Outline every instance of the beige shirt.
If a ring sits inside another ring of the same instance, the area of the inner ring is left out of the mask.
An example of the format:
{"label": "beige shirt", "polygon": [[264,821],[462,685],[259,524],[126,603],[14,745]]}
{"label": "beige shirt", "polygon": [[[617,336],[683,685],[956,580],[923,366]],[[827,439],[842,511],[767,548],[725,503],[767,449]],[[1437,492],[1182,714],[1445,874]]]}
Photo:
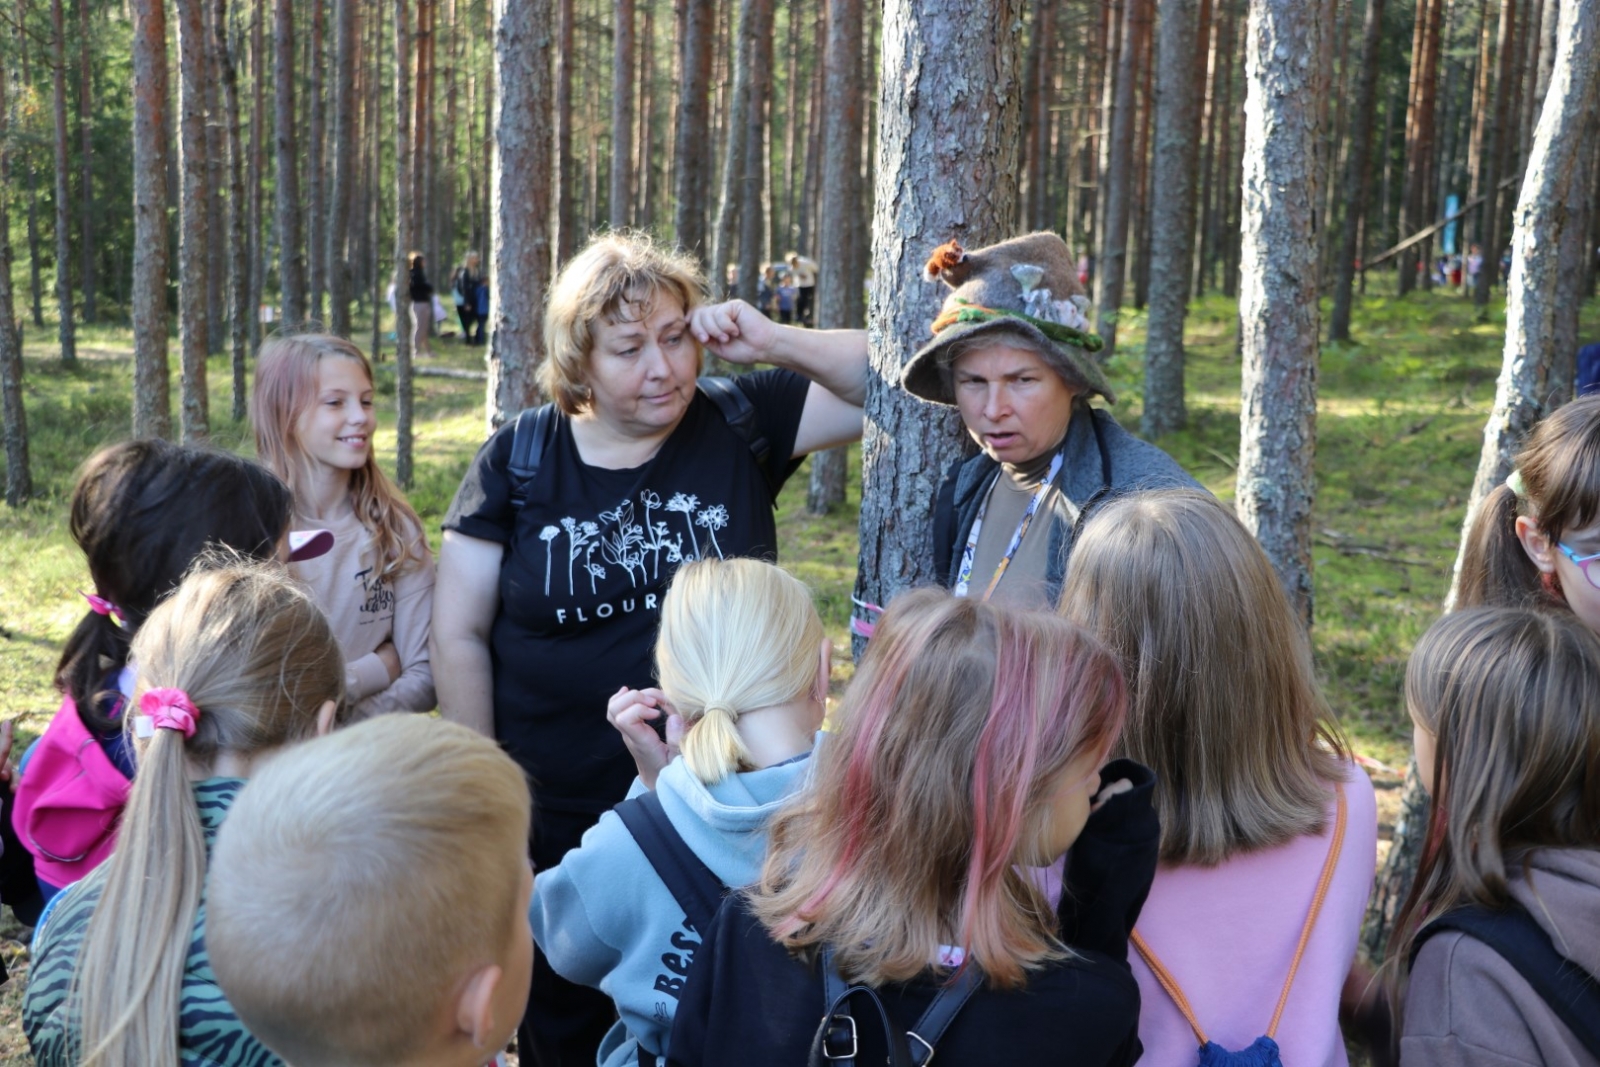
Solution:
{"label": "beige shirt", "polygon": [[[347,699],[359,719],[383,712],[432,710],[436,701],[428,650],[434,571],[431,553],[423,564],[413,564],[393,578],[376,578],[369,556],[370,534],[353,513],[332,523],[296,514],[295,528],[328,528],[336,538],[332,550],[318,558],[289,565],[293,576],[308,586],[326,614],[346,660]],[[391,682],[387,668],[374,651],[387,640],[393,642],[401,664],[401,674]]]}
{"label": "beige shirt", "polygon": [[820,268],[816,262],[807,257],[801,256],[790,267],[796,287],[801,288],[813,287],[816,283],[816,275]]}
{"label": "beige shirt", "polygon": [[[975,553],[968,595],[980,598],[985,592],[1032,498],[1048,472],[1056,450],[1052,450],[1028,463],[1019,465],[1003,464],[990,493]],[[1002,579],[990,599],[1018,607],[1051,610],[1056,606],[1048,601],[1047,582],[1052,516],[1070,526],[1076,519],[1076,510],[1054,485],[1048,489]]]}

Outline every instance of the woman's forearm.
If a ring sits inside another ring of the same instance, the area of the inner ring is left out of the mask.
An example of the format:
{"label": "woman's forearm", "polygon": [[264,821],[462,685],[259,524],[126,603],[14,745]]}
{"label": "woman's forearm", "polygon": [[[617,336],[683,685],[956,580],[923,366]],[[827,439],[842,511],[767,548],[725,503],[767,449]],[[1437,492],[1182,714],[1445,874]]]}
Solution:
{"label": "woman's forearm", "polygon": [[494,737],[492,666],[488,643],[474,635],[442,636],[435,630],[432,643],[432,673],[440,711],[444,718],[469,727],[488,737]]}

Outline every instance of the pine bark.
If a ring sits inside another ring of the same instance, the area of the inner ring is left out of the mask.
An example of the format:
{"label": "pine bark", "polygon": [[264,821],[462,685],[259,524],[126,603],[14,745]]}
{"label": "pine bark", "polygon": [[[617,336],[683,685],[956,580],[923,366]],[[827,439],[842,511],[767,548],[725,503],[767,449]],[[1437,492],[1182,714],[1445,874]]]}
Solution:
{"label": "pine bark", "polygon": [[709,249],[706,235],[707,191],[711,183],[710,145],[710,94],[716,7],[710,3],[688,0],[684,35],[680,52],[682,72],[678,104],[678,124],[674,148],[675,169],[674,180],[675,203],[674,230],[679,247],[704,262],[710,278]]}
{"label": "pine bark", "polygon": [[748,83],[745,107],[742,177],[739,187],[738,295],[748,303],[755,304],[767,229],[765,215],[767,113],[771,94],[772,78],[773,0],[754,0],[751,6],[751,23],[741,23]]}
{"label": "pine bark", "polygon": [[1199,124],[1193,88],[1198,8],[1197,0],[1159,0],[1157,30],[1154,171],[1153,185],[1160,191],[1152,203],[1151,224],[1150,294],[1145,359],[1145,396],[1140,429],[1147,438],[1156,438],[1185,425],[1183,332],[1194,229],[1193,195]]}
{"label": "pine bark", "polygon": [[206,372],[208,295],[208,218],[206,111],[205,107],[207,55],[203,0],[175,0],[180,76],[179,113],[180,210],[179,215],[179,338],[181,358],[181,429],[184,442],[204,441],[209,434]]}
{"label": "pine bark", "polygon": [[611,229],[622,229],[632,225],[632,185],[634,174],[634,109],[633,86],[635,62],[634,0],[613,0],[614,29],[613,36],[611,147],[608,200]]}
{"label": "pine bark", "polygon": [[[32,151],[26,151],[23,162],[26,178],[28,204],[26,224],[30,266],[30,303],[32,320],[36,329],[44,327],[40,243],[38,217],[38,184],[37,165]],[[26,0],[17,0],[14,28],[16,53],[20,58],[21,85],[32,86],[32,81],[29,58],[32,51],[32,44],[27,38],[26,30],[28,6]]]}
{"label": "pine bark", "polygon": [[[560,42],[556,53],[554,122],[556,142],[554,166],[554,191],[556,232],[552,247],[555,253],[555,266],[563,265],[576,253],[579,228],[573,184],[572,152],[574,9],[573,0],[557,0]],[[680,244],[683,232],[679,230]]]}
{"label": "pine bark", "polygon": [[1500,183],[1502,175],[1503,142],[1507,128],[1513,67],[1513,47],[1517,0],[1501,0],[1500,20],[1497,35],[1494,104],[1482,138],[1483,161],[1480,165],[1486,198],[1480,209],[1483,260],[1474,289],[1473,302],[1480,308],[1486,307],[1490,289],[1497,279],[1501,238]]}
{"label": "pine bark", "polygon": [[898,387],[901,367],[924,342],[947,290],[924,279],[923,268],[932,248],[955,237],[966,247],[981,247],[1010,235],[1017,209],[1015,180],[1021,137],[1021,53],[1012,27],[1021,15],[1021,0],[995,0],[981,20],[938,0],[888,0],[883,6],[879,137],[873,232],[873,290],[869,315],[870,373],[866,406],[859,564],[855,597],[864,603],[884,605],[902,589],[940,581],[933,567],[931,520],[936,489],[950,464],[968,453],[969,444],[954,411],[919,402]]}
{"label": "pine bark", "polygon": [[54,95],[55,159],[56,294],[59,314],[58,337],[62,363],[72,364],[76,358],[73,300],[71,282],[70,208],[69,189],[71,172],[68,158],[69,138],[67,123],[65,80],[64,16],[62,0],[52,0],[52,79]]}
{"label": "pine bark", "polygon": [[1321,56],[1322,6],[1294,0],[1251,0],[1245,41],[1246,95],[1243,159],[1240,306],[1242,361],[1241,439],[1236,498],[1239,517],[1262,544],[1301,620],[1309,627],[1313,608],[1311,541],[1319,323],[1318,251],[1314,224],[1319,195],[1315,173],[1317,98],[1326,85],[1325,74],[1306,58]]}
{"label": "pine bark", "polygon": [[[862,328],[862,260],[856,243],[865,240],[857,218],[861,203],[861,139],[864,98],[861,53],[863,0],[829,0],[823,107],[824,135],[821,217],[828,221],[819,231],[816,321],[820,329]],[[848,463],[846,448],[836,448],[812,455],[806,510],[813,515],[824,515],[844,503]]]}
{"label": "pine bark", "polygon": [[267,115],[265,101],[266,68],[265,25],[265,0],[254,0],[251,24],[251,75],[252,111],[250,141],[248,229],[250,246],[249,345],[252,351],[260,345],[262,331],[259,309],[264,305],[267,264],[267,247],[265,225],[264,177],[266,170],[266,139]]}
{"label": "pine bark", "polygon": [[1347,200],[1335,273],[1336,280],[1329,329],[1329,341],[1349,341],[1355,261],[1359,253],[1357,238],[1366,213],[1370,187],[1370,163],[1372,130],[1381,53],[1384,0],[1367,0],[1362,40],[1361,71],[1354,108],[1349,152],[1344,182]]}
{"label": "pine bark", "polygon": [[492,300],[487,415],[493,426],[538,400],[534,371],[542,356],[542,309],[551,278],[550,255],[552,104],[550,0],[495,0],[495,58],[500,91],[495,119],[497,149],[492,173],[493,229],[490,261]]}
{"label": "pine bark", "polygon": [[357,51],[356,28],[356,0],[335,0],[333,23],[335,58],[333,73],[333,96],[332,177],[324,256],[327,267],[329,299],[329,321],[332,332],[340,337],[348,337],[351,329],[350,310],[353,282],[348,254],[351,207],[355,182],[357,131],[355,117]]}
{"label": "pine bark", "polygon": [[79,84],[78,111],[80,146],[80,196],[81,210],[79,231],[80,249],[80,284],[83,300],[85,321],[91,323],[97,319],[97,274],[95,258],[94,203],[93,188],[93,146],[92,142],[93,108],[91,52],[91,30],[87,0],[76,0],[79,32]]}
{"label": "pine bark", "polygon": [[247,226],[245,194],[245,165],[240,120],[237,65],[230,42],[227,0],[214,0],[212,23],[222,91],[223,119],[226,129],[229,194],[226,202],[225,223],[228,235],[227,297],[232,377],[232,420],[239,423],[246,417],[248,332],[251,315]]}
{"label": "pine bark", "polygon": [[1097,280],[1097,330],[1106,343],[1099,357],[1107,360],[1115,350],[1117,319],[1123,298],[1126,275],[1129,222],[1133,192],[1133,152],[1135,125],[1134,93],[1139,72],[1137,40],[1146,0],[1123,0],[1119,50],[1115,71],[1109,129],[1109,150],[1103,176],[1105,195],[1105,217]]}
{"label": "pine bark", "polygon": [[[25,407],[23,400],[23,363],[14,307],[8,203],[9,195],[0,195],[0,415],[3,419],[6,456],[5,502],[12,508],[21,507],[33,494]],[[10,116],[7,95],[11,73],[5,66],[5,53],[0,52],[0,190],[10,190],[12,144],[8,122]]]}
{"label": "pine bark", "polygon": [[170,437],[170,416],[167,303],[168,259],[166,174],[167,168],[167,41],[164,0],[130,0],[132,14],[134,230],[131,312],[134,337],[135,383],[132,432],[135,437]]}
{"label": "pine bark", "polygon": [[394,112],[395,118],[395,209],[393,249],[395,308],[397,440],[396,455],[396,480],[403,487],[409,487],[412,475],[413,392],[410,301],[408,294],[409,255],[415,246],[414,189],[414,152],[411,101],[411,73],[414,43],[408,6],[411,0],[395,0],[394,70],[395,74]]}
{"label": "pine bark", "polygon": [[751,67],[748,30],[753,24],[763,0],[740,0],[738,27],[733,63],[733,83],[730,99],[718,210],[712,244],[712,260],[709,278],[712,293],[721,296],[727,292],[726,277],[727,267],[732,265],[742,197],[739,193],[739,177],[745,168],[745,145],[750,126],[737,118],[748,114],[751,95]]}
{"label": "pine bark", "polygon": [[292,0],[275,0],[275,59],[276,227],[279,249],[281,317],[284,327],[297,327],[306,320],[306,263],[303,245],[303,222],[299,184],[299,158],[294,89],[297,80],[294,35],[294,6]]}
{"label": "pine bark", "polygon": [[310,0],[311,19],[309,53],[308,115],[306,145],[306,230],[309,297],[307,312],[310,321],[323,322],[324,295],[327,291],[328,235],[326,209],[327,173],[325,165],[326,127],[326,102],[325,8],[323,0]]}
{"label": "pine bark", "polygon": [[227,229],[224,221],[227,159],[226,129],[220,96],[220,58],[217,52],[217,34],[213,22],[213,4],[207,0],[197,0],[201,18],[202,50],[204,57],[204,114],[206,193],[205,205],[207,214],[205,347],[208,354],[220,353],[224,347],[226,309],[224,301],[227,272]]}
{"label": "pine bark", "polygon": [[1053,74],[1053,44],[1055,29],[1055,3],[1041,3],[1035,7],[1025,75],[1029,115],[1026,139],[1026,203],[1024,209],[1024,224],[1029,231],[1047,229],[1050,225],[1050,202],[1048,182]]}

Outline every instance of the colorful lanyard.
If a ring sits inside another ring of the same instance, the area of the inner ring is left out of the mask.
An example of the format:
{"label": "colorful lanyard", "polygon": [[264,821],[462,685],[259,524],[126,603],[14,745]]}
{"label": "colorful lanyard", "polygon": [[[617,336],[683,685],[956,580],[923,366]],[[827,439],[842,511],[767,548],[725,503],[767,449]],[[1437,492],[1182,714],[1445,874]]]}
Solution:
{"label": "colorful lanyard", "polygon": [[[981,599],[986,601],[992,595],[1021,544],[1041,503],[1050,490],[1064,463],[1064,451],[1056,454],[1043,481],[1033,495]],[[955,596],[968,596],[975,554],[989,500],[987,495],[973,523],[962,557],[954,592]]]}

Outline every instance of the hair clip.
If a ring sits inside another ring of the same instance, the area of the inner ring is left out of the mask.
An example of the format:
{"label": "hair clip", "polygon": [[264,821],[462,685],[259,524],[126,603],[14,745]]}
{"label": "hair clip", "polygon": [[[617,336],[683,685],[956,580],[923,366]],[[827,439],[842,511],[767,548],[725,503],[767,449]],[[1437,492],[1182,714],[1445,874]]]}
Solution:
{"label": "hair clip", "polygon": [[110,617],[120,627],[125,626],[126,617],[124,612],[111,601],[96,594],[79,592],[87,602],[91,611],[96,614]]}
{"label": "hair clip", "polygon": [[1504,484],[1520,499],[1526,499],[1526,489],[1520,469],[1513,469],[1507,477]]}

